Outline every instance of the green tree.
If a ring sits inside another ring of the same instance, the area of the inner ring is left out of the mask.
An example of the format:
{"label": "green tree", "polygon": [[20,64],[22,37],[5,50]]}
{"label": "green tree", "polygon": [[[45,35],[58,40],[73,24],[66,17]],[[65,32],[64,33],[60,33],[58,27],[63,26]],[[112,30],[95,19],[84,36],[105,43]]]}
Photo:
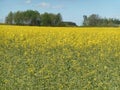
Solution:
{"label": "green tree", "polygon": [[47,13],[45,13],[41,15],[41,25],[44,26],[51,26],[51,18],[49,14]]}
{"label": "green tree", "polygon": [[91,26],[99,26],[99,24],[98,24],[100,19],[99,15],[95,14],[93,14],[89,16],[88,19],[88,25]]}
{"label": "green tree", "polygon": [[23,16],[24,24],[31,25],[40,25],[40,13],[38,11],[28,10],[23,12],[24,18]]}
{"label": "green tree", "polygon": [[56,15],[52,13],[47,14],[49,15],[48,20],[49,18],[49,25],[52,26],[56,26],[55,22],[56,24]]}
{"label": "green tree", "polygon": [[23,12],[19,11],[15,12],[17,13],[14,13],[14,23],[18,25],[23,25],[24,23],[24,16]]}
{"label": "green tree", "polygon": [[56,18],[55,22],[56,26],[59,26],[60,25],[62,21],[62,17],[60,13],[59,12],[56,16]]}
{"label": "green tree", "polygon": [[97,14],[93,14],[88,17],[85,15],[83,16],[84,20],[83,22],[83,26],[119,26],[120,24],[120,20],[119,19],[109,18],[102,18],[98,15]]}
{"label": "green tree", "polygon": [[83,17],[84,18],[83,23],[84,26],[88,26],[88,18],[85,14]]}
{"label": "green tree", "polygon": [[5,19],[5,23],[9,24],[13,24],[14,20],[14,13],[11,11]]}
{"label": "green tree", "polygon": [[45,13],[41,15],[41,25],[46,26],[59,26],[60,25],[62,21],[62,17],[60,13],[56,14],[49,13]]}

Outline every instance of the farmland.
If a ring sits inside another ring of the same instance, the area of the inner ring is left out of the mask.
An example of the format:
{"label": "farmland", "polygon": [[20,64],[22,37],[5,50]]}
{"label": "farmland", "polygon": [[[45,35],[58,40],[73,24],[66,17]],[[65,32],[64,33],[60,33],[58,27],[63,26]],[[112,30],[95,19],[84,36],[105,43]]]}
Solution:
{"label": "farmland", "polygon": [[120,28],[88,28],[56,27],[41,27],[19,26],[9,26],[1,25],[0,28],[0,90],[120,90]]}

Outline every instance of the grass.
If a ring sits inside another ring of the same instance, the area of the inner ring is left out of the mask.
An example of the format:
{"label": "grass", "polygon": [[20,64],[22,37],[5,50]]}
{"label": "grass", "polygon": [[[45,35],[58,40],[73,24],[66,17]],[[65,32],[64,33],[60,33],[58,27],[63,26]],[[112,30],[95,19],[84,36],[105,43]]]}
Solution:
{"label": "grass", "polygon": [[0,90],[119,90],[120,88],[120,28],[80,28],[48,27],[36,27],[22,26],[18,26],[0,25]]}

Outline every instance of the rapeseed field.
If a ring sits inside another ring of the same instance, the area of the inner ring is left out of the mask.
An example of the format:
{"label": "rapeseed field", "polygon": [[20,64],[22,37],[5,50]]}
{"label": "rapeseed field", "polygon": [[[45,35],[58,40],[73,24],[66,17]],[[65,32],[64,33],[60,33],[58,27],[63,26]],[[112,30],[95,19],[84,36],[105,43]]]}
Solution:
{"label": "rapeseed field", "polygon": [[120,90],[120,28],[79,28],[65,27],[39,27],[21,26],[17,26],[1,25],[0,28],[0,90]]}

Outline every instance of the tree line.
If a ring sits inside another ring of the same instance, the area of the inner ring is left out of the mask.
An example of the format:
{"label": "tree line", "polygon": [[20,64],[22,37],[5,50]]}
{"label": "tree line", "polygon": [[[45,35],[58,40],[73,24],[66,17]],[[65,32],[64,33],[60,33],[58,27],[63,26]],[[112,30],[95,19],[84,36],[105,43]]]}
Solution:
{"label": "tree line", "polygon": [[10,12],[9,14],[8,14],[5,20],[5,23],[8,24],[22,25],[26,25],[41,26],[39,25],[46,26],[59,26],[60,25],[62,21],[62,17],[60,13],[56,14],[48,13],[47,12],[43,14],[41,14],[37,11],[29,10],[25,11]]}
{"label": "tree line", "polygon": [[32,10],[27,10],[25,11],[10,12],[9,13],[5,19],[5,23],[7,24],[11,24],[12,26],[12,24],[19,25],[24,25],[39,26],[76,26],[76,24],[72,22],[63,22],[62,17],[60,13],[56,14],[50,13],[44,12],[46,13],[40,14],[38,11],[34,10],[36,11]]}
{"label": "tree line", "polygon": [[[5,20],[5,24],[9,24],[13,25],[11,24],[20,25],[24,25],[39,26],[77,26],[76,23],[69,21],[71,22],[67,22],[63,21],[62,16],[60,13],[56,14],[50,13],[44,12],[46,13],[40,14],[38,11],[34,10],[27,10],[25,11],[9,12],[10,13],[6,16]],[[82,26],[91,26],[89,27],[93,26],[97,26],[99,27],[102,26],[100,27],[105,26],[118,26],[120,25],[120,21],[119,19],[111,18],[103,18],[101,17],[97,14],[92,14],[88,16],[86,15],[83,16],[83,21]]]}
{"label": "tree line", "polygon": [[99,26],[97,27],[104,26],[119,26],[120,24],[120,20],[119,19],[111,18],[103,18],[96,14],[93,14],[89,16],[84,15],[83,18],[84,18],[83,22],[83,26]]}

